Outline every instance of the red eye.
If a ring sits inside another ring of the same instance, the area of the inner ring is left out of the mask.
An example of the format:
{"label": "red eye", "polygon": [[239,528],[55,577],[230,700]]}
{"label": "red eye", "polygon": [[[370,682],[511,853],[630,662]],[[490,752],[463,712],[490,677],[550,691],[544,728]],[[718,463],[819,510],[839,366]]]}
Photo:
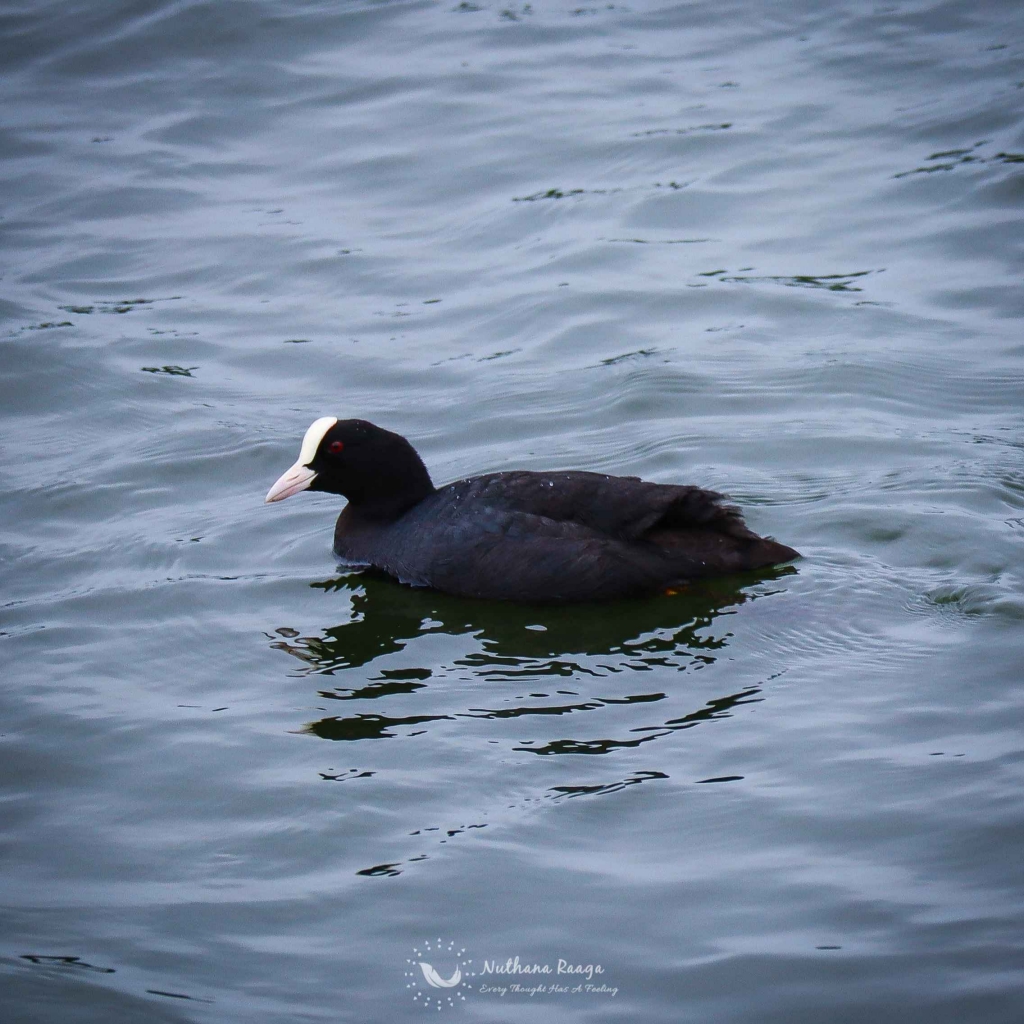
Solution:
{"label": "red eye", "polygon": [[336,440],[331,442],[328,449],[331,454],[338,454],[342,452],[344,448],[344,444],[340,440]]}

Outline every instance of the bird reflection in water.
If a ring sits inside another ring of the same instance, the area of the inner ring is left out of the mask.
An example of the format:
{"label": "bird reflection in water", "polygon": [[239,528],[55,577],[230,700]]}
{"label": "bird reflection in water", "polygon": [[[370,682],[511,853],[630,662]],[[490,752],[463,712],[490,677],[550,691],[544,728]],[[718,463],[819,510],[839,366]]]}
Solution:
{"label": "bird reflection in water", "polygon": [[[665,671],[680,672],[710,666],[731,638],[720,621],[745,603],[773,593],[772,582],[796,572],[789,567],[756,574],[704,581],[675,595],[641,600],[555,607],[478,602],[402,586],[372,573],[350,574],[311,584],[316,589],[349,596],[349,620],[324,630],[320,636],[302,636],[285,626],[268,635],[272,647],[297,659],[297,674],[324,677],[352,671],[354,685],[316,691],[325,700],[362,701],[416,695],[418,714],[393,716],[366,713],[326,717],[306,725],[305,732],[327,739],[352,740],[421,736],[430,722],[468,720],[497,722],[622,709],[616,716],[626,733],[622,738],[517,740],[514,750],[538,754],[595,754],[639,746],[704,722],[729,716],[734,707],[759,700],[759,685],[718,697],[687,713],[646,725],[636,723],[636,707],[679,696],[636,684],[638,678],[664,683]],[[431,645],[430,666],[388,667],[373,664],[414,647],[422,637],[446,636],[448,653],[439,665],[436,645]],[[471,707],[450,704],[456,692],[464,697],[466,680],[474,683],[481,702]],[[456,687],[430,685],[453,679],[460,681]],[[599,683],[600,697],[582,692],[596,689]]]}

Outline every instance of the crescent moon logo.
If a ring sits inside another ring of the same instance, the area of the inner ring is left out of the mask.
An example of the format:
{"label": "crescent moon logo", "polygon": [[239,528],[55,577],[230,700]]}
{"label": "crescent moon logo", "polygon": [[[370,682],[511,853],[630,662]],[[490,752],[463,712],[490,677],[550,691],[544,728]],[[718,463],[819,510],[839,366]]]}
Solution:
{"label": "crescent moon logo", "polygon": [[448,979],[442,978],[432,966],[428,963],[420,961],[419,966],[422,972],[424,978],[429,985],[435,988],[452,988],[458,985],[462,979],[461,970],[457,966],[452,976]]}
{"label": "crescent moon logo", "polygon": [[[471,993],[476,974],[473,968],[473,960],[466,956],[466,950],[455,943],[439,938],[426,940],[413,949],[413,955],[406,959],[405,973],[406,987],[415,1003],[421,1007],[435,1012],[447,1009],[453,1009]],[[434,963],[440,963],[442,971],[451,972],[447,977],[438,971]]]}

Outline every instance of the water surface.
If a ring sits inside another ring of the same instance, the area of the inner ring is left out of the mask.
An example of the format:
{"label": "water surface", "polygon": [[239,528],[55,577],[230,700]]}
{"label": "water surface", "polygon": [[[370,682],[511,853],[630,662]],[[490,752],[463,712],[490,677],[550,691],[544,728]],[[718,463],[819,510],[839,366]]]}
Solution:
{"label": "water surface", "polygon": [[[1018,1022],[1024,1001],[1021,839],[1024,484],[1020,320],[1024,182],[1024,18],[1017,3],[599,3],[63,2],[26,1],[3,15],[2,174],[3,646],[4,881],[0,958],[5,1020],[30,1022],[413,1021],[426,1015],[486,1021]],[[706,583],[671,598],[564,609],[472,603],[341,571],[329,553],[336,498],[312,494],[264,508],[266,487],[293,461],[305,426],[319,415],[363,416],[413,438],[438,482],[504,468],[579,468],[700,484],[730,493],[753,525],[805,554],[787,571]],[[452,989],[430,987],[418,962],[463,977]],[[515,957],[554,976],[485,973]],[[557,975],[558,960],[602,972]]]}

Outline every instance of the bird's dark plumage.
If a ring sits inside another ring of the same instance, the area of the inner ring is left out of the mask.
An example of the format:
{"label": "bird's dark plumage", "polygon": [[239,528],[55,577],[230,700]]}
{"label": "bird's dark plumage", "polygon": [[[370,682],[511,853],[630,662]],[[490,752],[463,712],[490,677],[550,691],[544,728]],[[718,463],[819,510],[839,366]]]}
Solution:
{"label": "bird's dark plumage", "polygon": [[798,558],[796,550],[748,530],[739,511],[715,491],[587,472],[501,471],[435,488],[421,459],[406,439],[364,421],[322,418],[308,429],[298,461],[272,488],[266,501],[276,501],[305,488],[343,494],[349,502],[335,524],[334,551],[348,562],[374,567],[406,583],[470,597],[521,601],[574,602],[658,593],[699,578],[762,568]]}

